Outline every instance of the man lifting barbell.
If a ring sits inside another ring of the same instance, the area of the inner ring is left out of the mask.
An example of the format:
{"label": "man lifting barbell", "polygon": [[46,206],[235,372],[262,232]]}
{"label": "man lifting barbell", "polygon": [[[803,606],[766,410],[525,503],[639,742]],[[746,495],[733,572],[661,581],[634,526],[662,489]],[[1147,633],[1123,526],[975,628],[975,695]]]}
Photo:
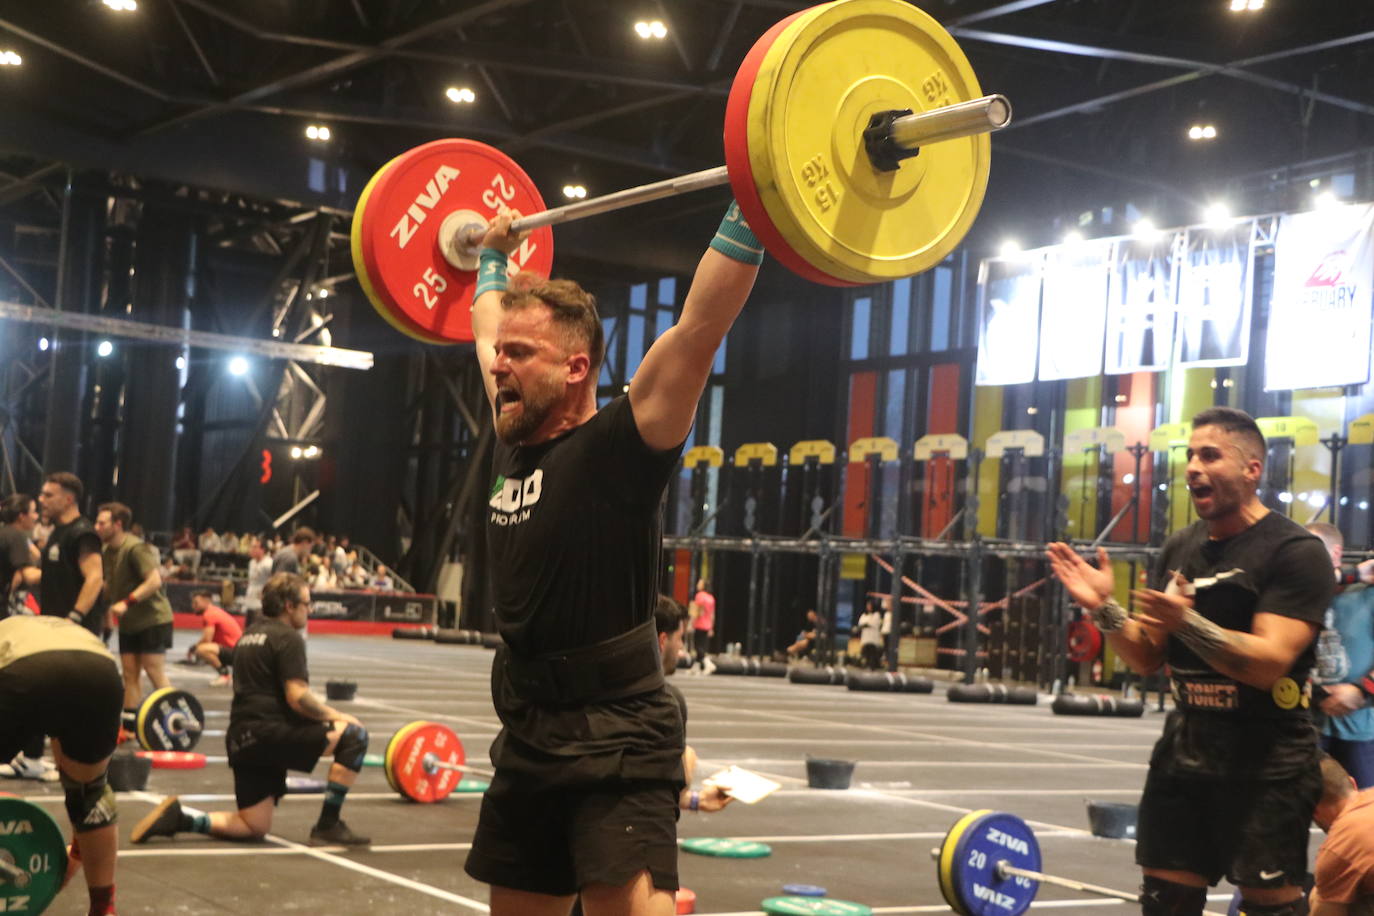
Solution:
{"label": "man lifting barbell", "polygon": [[155,836],[172,836],[180,832],[193,832],[229,839],[260,839],[270,831],[276,804],[286,792],[287,770],[310,772],[321,757],[333,755],[321,813],[310,833],[311,845],[365,845],[371,840],[353,833],[339,815],[346,796],[365,760],[369,735],[358,720],[327,705],[310,690],[303,632],[312,600],[304,579],[293,573],[277,573],[263,588],[262,617],[246,630],[236,646],[234,696],[226,738],[229,764],[233,772],[237,810],[206,813],[183,810],[176,796],[165,799],[135,826],[130,840],[137,845]]}
{"label": "man lifting barbell", "polygon": [[677,703],[665,688],[654,623],[661,496],[689,431],[717,349],[744,304],[762,259],[762,249],[732,203],[697,270],[677,324],[654,341],[625,394],[598,411],[595,395],[604,342],[593,298],[570,280],[549,281],[525,292],[506,293],[507,259],[523,239],[508,230],[517,213],[502,209],[485,235],[472,323],[498,437],[488,524],[497,624],[505,643],[493,666],[493,701],[504,726],[490,753],[496,772],[484,800],[466,871],[490,885],[493,914],[566,914],[579,893],[588,913],[672,914],[677,883],[676,821],[682,781],[683,726]]}
{"label": "man lifting barbell", "polygon": [[1107,553],[1099,548],[1096,570],[1065,543],[1048,545],[1053,571],[1106,635],[1110,646],[1139,673],[1150,674],[1168,662],[1176,705],[1153,752],[1140,807],[1136,860],[1145,871],[1141,905],[1146,916],[1193,916],[1202,911],[1207,887],[1224,875],[1241,889],[1249,916],[1288,916],[1305,912],[1301,883],[1306,870],[1309,823],[1321,790],[1316,733],[1310,720],[1307,680],[1314,663],[1313,640],[1334,590],[1330,561],[1320,541],[1282,515],[1268,511],[1256,494],[1264,471],[1265,441],[1256,422],[1240,410],[1215,406],[1195,415],[1188,449],[1187,482],[1199,521],[1168,539],[1151,576],[1151,589],[1133,592],[1139,611],[1132,617],[1114,600],[1115,580]]}
{"label": "man lifting barbell", "polygon": [[[35,737],[50,736],[67,807],[88,887],[90,916],[114,914],[115,864],[118,844],[115,797],[106,780],[106,770],[119,735],[123,685],[117,662],[98,637],[77,624],[56,616],[21,616],[0,621],[0,759],[8,759]],[[47,860],[41,867],[57,867]]]}

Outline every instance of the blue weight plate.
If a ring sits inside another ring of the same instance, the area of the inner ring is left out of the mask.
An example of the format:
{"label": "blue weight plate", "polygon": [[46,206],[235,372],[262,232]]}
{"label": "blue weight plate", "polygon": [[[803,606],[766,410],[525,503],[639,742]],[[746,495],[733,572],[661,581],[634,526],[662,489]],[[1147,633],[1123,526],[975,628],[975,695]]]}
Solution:
{"label": "blue weight plate", "polygon": [[1017,816],[1000,812],[988,812],[972,820],[963,830],[954,847],[950,878],[951,891],[961,905],[956,908],[970,916],[1019,916],[1028,909],[1038,890],[1038,881],[1021,877],[999,877],[998,863],[1004,861],[1013,866],[1034,871],[1041,871],[1041,857],[1038,844],[1029,826]]}
{"label": "blue weight plate", "polygon": [[826,888],[820,886],[805,884],[787,884],[782,887],[784,894],[788,895],[812,897],[822,897],[826,896],[827,892]]}

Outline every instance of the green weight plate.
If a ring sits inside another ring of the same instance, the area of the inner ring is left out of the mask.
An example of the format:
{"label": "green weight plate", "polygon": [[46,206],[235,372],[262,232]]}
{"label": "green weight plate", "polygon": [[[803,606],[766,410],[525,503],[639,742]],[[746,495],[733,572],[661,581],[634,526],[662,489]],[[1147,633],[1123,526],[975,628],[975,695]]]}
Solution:
{"label": "green weight plate", "polygon": [[452,791],[456,793],[481,793],[487,791],[490,785],[488,782],[475,779],[462,779],[456,785]]}
{"label": "green weight plate", "polygon": [[764,843],[724,838],[695,837],[682,840],[681,849],[695,854],[731,858],[759,858],[771,855],[771,847]]}
{"label": "green weight plate", "polygon": [[864,904],[836,899],[793,895],[766,898],[760,904],[762,911],[777,916],[871,916],[873,910]]}
{"label": "green weight plate", "polygon": [[19,798],[5,796],[0,798],[0,860],[23,871],[23,877],[13,878],[0,873],[0,912],[15,913],[42,913],[61,890],[67,867],[66,847],[61,832],[53,818],[36,805]]}

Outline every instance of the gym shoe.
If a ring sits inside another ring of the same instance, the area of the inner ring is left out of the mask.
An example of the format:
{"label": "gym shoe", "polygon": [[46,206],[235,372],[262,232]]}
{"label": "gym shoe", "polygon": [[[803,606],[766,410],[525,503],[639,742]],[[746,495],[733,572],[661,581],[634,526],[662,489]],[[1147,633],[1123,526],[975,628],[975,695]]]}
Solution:
{"label": "gym shoe", "polygon": [[28,779],[46,782],[55,782],[60,778],[55,766],[41,758],[30,758],[21,753],[16,756],[7,766],[0,770],[0,774],[12,778]]}
{"label": "gym shoe", "polygon": [[229,674],[224,674],[217,677],[210,682],[210,686],[215,687],[232,685],[232,676]]}
{"label": "gym shoe", "polygon": [[155,836],[174,836],[181,821],[182,811],[178,797],[170,796],[161,802],[147,815],[136,824],[131,832],[130,839],[133,844],[140,844]]}
{"label": "gym shoe", "polygon": [[368,845],[371,841],[369,837],[363,837],[355,834],[350,830],[345,821],[341,819],[329,827],[321,827],[317,824],[310,831],[310,845],[334,845],[355,846]]}

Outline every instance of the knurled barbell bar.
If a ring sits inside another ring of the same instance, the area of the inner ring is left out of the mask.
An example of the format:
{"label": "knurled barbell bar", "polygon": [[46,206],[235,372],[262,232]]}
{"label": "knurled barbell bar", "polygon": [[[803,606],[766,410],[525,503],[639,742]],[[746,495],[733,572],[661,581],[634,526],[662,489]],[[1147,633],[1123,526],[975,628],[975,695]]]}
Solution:
{"label": "knurled barbell bar", "polygon": [[724,130],[726,165],[554,208],[546,208],[532,180],[508,157],[488,145],[461,139],[434,141],[399,155],[376,173],[359,198],[352,227],[353,260],[361,286],[383,317],[400,330],[429,343],[471,341],[471,306],[480,233],[502,206],[522,212],[514,228],[532,233],[511,257],[510,269],[547,274],[553,259],[552,225],[730,183],[745,219],[774,258],[806,278],[833,285],[859,285],[916,274],[941,261],[963,239],[981,204],[989,170],[989,133],[1010,123],[1011,105],[1003,95],[983,95],[971,66],[953,38],[929,15],[902,0],[838,0],[802,11],[775,25],[752,47],[731,87]]}

